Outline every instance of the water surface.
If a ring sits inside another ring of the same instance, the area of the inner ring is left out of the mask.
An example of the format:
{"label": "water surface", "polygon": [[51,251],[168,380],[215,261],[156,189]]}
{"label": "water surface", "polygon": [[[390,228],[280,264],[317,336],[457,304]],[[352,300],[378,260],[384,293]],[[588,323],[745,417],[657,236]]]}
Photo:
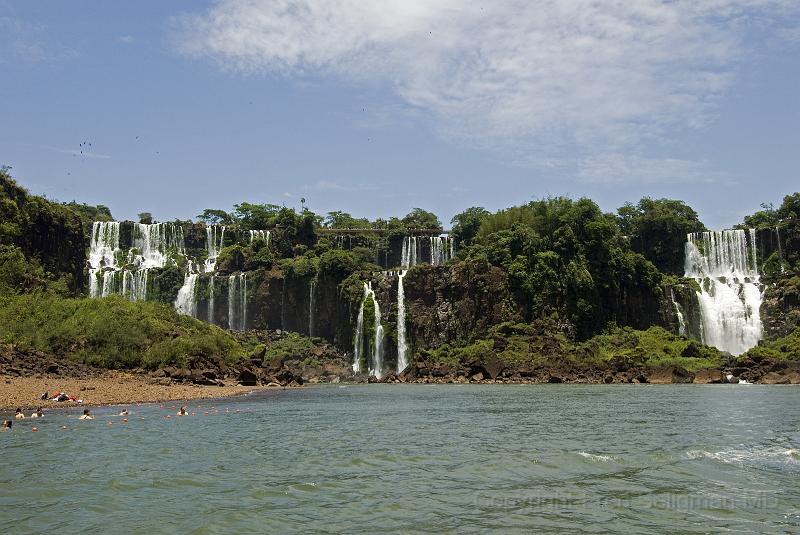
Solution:
{"label": "water surface", "polygon": [[137,533],[350,532],[561,532],[615,533],[620,532],[800,532],[800,388],[750,385],[353,385],[269,392],[239,399],[189,404],[198,416],[166,419],[173,404],[132,407],[128,425],[121,423],[117,408],[98,409],[96,421],[77,421],[77,412],[50,412],[44,420],[16,422],[13,432],[0,434],[0,533]]}

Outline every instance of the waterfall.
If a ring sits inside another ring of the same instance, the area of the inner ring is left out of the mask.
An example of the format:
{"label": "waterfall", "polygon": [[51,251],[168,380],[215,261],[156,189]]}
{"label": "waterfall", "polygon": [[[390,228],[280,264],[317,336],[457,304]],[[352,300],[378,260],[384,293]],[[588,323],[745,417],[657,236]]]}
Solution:
{"label": "waterfall", "polygon": [[442,265],[454,257],[454,239],[446,235],[442,236],[430,237],[430,250],[431,258],[430,263],[435,266]]}
{"label": "waterfall", "polygon": [[687,235],[685,262],[685,276],[694,278],[702,289],[697,293],[702,321],[702,342],[738,356],[757,344],[762,334],[760,314],[761,296],[755,244],[755,229],[694,233]]}
{"label": "waterfall", "polygon": [[384,329],[381,323],[381,314],[379,305],[374,291],[370,282],[364,282],[364,295],[361,301],[358,315],[354,345],[355,346],[354,353],[353,370],[356,374],[361,372],[361,362],[365,355],[363,339],[364,337],[364,304],[367,299],[371,299],[374,307],[374,328],[375,330],[372,348],[371,362],[367,363],[370,374],[378,378],[382,378],[384,373],[383,366],[383,347]]}
{"label": "waterfall", "polygon": [[199,275],[195,273],[186,273],[183,285],[178,292],[177,297],[174,303],[175,309],[182,314],[196,317],[197,313],[197,307],[196,292],[197,282]]}
{"label": "waterfall", "polygon": [[246,330],[247,314],[247,279],[246,272],[228,276],[228,325],[230,330]]}
{"label": "waterfall", "polygon": [[783,258],[782,247],[780,235],[778,226],[776,225],[775,230],[777,237],[778,248],[779,258],[781,273],[784,274],[785,270]]}
{"label": "waterfall", "polygon": [[207,320],[209,324],[214,324],[215,293],[215,277],[217,276],[212,274],[209,281],[209,296],[208,307]]}
{"label": "waterfall", "polygon": [[269,246],[271,234],[271,231],[267,230],[249,230],[249,240],[251,244],[256,240],[260,240],[265,241],[267,246]]}
{"label": "waterfall", "polygon": [[314,319],[315,297],[316,280],[312,278],[310,282],[309,293],[309,316],[308,333],[309,337],[313,336],[314,330]]}
{"label": "waterfall", "polygon": [[[434,266],[442,265],[454,257],[455,249],[455,241],[452,237],[445,235],[440,236],[430,236],[428,240],[430,256],[429,263]],[[420,242],[420,238],[415,236],[407,236],[403,238],[401,254],[401,267],[406,268],[411,267],[422,262],[422,249]]]}
{"label": "waterfall", "polygon": [[397,374],[401,373],[408,365],[407,352],[405,314],[404,285],[404,278],[407,272],[404,270],[399,273],[398,282],[397,311]]}
{"label": "waterfall", "polygon": [[185,256],[183,229],[175,223],[165,223],[145,224],[139,223],[134,225],[133,240],[133,247],[139,250],[139,256],[133,258],[140,269],[161,268],[166,265],[170,252]]}
{"label": "waterfall", "polygon": [[[223,247],[225,230],[226,226],[210,225],[206,225],[206,245],[207,257],[204,263],[204,272],[208,273],[214,271],[218,255]],[[217,239],[218,230],[219,228],[219,239]]]}
{"label": "waterfall", "polygon": [[133,224],[132,247],[124,255],[120,247],[120,222],[93,222],[90,244],[89,261],[89,297],[104,297],[114,294],[120,294],[132,300],[145,300],[147,295],[148,269],[164,267],[172,254],[185,255],[183,229],[175,223]]}
{"label": "waterfall", "polygon": [[687,334],[686,326],[683,314],[681,308],[679,304],[675,299],[674,292],[672,288],[670,288],[670,293],[672,302],[675,310],[679,325],[679,335],[686,336]]}
{"label": "waterfall", "polygon": [[401,254],[401,263],[402,267],[410,267],[416,265],[418,262],[418,238],[414,236],[407,236],[403,238]]}
{"label": "waterfall", "polygon": [[365,302],[370,290],[368,284],[364,282],[364,295],[362,298],[357,318],[356,329],[354,344],[354,358],[352,366],[354,374],[357,374],[361,372],[361,362],[364,356],[363,337],[364,302]]}
{"label": "waterfall", "polygon": [[381,379],[383,376],[383,346],[384,330],[381,321],[381,314],[379,305],[374,291],[370,290],[370,295],[372,299],[374,308],[374,326],[375,332],[373,346],[373,352],[372,367],[369,374]]}

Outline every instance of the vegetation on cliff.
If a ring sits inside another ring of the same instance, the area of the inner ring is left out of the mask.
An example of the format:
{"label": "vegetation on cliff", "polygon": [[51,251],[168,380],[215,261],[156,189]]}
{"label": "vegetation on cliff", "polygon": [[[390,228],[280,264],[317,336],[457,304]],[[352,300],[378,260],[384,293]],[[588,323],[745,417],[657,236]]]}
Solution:
{"label": "vegetation on cliff", "polygon": [[229,333],[217,327],[186,316],[180,315],[169,306],[151,302],[132,302],[116,296],[103,299],[65,298],[48,293],[35,292],[22,295],[0,297],[0,340],[91,365],[109,368],[154,368],[169,365],[186,367],[188,359],[194,357],[222,357],[231,362],[244,355],[242,349]]}

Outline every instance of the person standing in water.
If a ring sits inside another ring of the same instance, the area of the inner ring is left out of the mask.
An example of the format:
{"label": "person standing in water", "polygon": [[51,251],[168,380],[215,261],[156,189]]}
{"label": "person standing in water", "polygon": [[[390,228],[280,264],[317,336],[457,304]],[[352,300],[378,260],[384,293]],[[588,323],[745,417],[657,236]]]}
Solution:
{"label": "person standing in water", "polygon": [[39,407],[36,412],[35,412],[31,414],[31,418],[42,418],[44,415],[41,407]]}
{"label": "person standing in water", "polygon": [[4,421],[1,428],[0,426],[0,432],[12,431],[11,430],[13,421],[9,420],[4,420]]}
{"label": "person standing in water", "polygon": [[177,416],[187,416],[188,414],[186,408],[186,406],[182,406],[179,411],[178,410]]}
{"label": "person standing in water", "polygon": [[15,419],[24,419],[25,417],[24,413],[22,412],[21,408],[17,408],[15,414]]}
{"label": "person standing in water", "polygon": [[81,420],[89,420],[94,419],[94,418],[93,414],[92,416],[89,409],[84,409],[83,414],[78,418]]}

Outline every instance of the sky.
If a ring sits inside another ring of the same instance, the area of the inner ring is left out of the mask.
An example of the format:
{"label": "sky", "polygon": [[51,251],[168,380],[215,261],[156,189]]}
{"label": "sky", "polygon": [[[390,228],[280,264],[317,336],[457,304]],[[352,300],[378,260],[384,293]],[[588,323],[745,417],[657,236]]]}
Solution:
{"label": "sky", "polygon": [[146,210],[160,220],[193,218],[205,208],[229,209],[241,201],[308,207],[320,214],[339,209],[360,217],[402,217],[416,206],[436,213],[447,227],[452,215],[474,205],[496,210],[549,196],[591,197],[607,212],[645,196],[682,199],[694,208],[708,228],[725,228],[741,222],[743,217],[800,189],[800,3],[796,0],[613,1],[441,0],[264,0],[203,2],[147,0],[137,2],[0,0],[0,161],[25,188],[52,199],[108,205],[117,219],[129,219]]}

